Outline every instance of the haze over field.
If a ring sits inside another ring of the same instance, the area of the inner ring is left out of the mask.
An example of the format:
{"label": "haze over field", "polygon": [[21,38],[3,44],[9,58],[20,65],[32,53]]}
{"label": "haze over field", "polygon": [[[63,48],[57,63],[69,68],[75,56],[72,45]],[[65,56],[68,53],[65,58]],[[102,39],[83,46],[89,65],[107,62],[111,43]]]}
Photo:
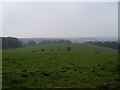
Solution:
{"label": "haze over field", "polygon": [[2,8],[2,23],[3,29],[2,36],[13,36],[21,38],[31,38],[29,37],[36,38],[42,37],[45,38],[49,38],[54,37],[54,38],[58,37],[62,38],[75,37],[117,37],[118,35],[118,25],[117,23],[118,19],[117,14],[118,16],[118,3],[116,2],[92,2],[80,3],[82,2],[77,3],[63,2],[59,3],[51,2],[44,3],[40,2],[42,3],[4,3],[0,8]]}
{"label": "haze over field", "polygon": [[2,63],[1,67],[2,73],[0,70],[0,81],[2,77],[2,88],[5,89],[13,88],[16,89],[20,88],[22,90],[28,88],[73,88],[94,88],[102,90],[113,88],[116,90],[120,87],[119,83],[120,79],[118,75],[120,71],[120,67],[118,64],[118,57],[120,53],[120,43],[116,40],[118,40],[118,3],[112,2],[89,2],[84,3],[76,2],[53,2],[29,3],[4,3],[0,8],[2,8],[2,18],[2,22],[0,22],[0,27],[1,25],[3,31],[0,36],[2,43],[0,48],[2,57]]}

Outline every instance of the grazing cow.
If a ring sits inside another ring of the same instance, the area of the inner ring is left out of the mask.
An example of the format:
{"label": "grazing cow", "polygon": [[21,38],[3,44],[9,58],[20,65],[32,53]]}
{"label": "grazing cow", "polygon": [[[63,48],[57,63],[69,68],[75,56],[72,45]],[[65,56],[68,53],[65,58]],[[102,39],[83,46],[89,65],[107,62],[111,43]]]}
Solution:
{"label": "grazing cow", "polygon": [[61,49],[56,49],[59,51]]}
{"label": "grazing cow", "polygon": [[31,51],[34,53],[36,51]]}
{"label": "grazing cow", "polygon": [[45,51],[45,49],[40,50],[43,51]]}
{"label": "grazing cow", "polygon": [[50,51],[53,51],[51,48]]}

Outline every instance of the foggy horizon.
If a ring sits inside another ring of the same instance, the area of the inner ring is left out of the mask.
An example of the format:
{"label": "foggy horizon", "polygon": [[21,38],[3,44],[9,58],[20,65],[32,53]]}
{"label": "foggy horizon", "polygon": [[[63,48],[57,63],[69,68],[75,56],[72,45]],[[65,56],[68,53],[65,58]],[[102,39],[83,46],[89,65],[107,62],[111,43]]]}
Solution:
{"label": "foggy horizon", "polygon": [[114,38],[118,39],[118,37],[114,37],[110,36],[110,37],[101,36],[101,37],[100,36],[96,37],[22,37],[12,36],[8,35],[10,36],[2,36],[4,35],[0,36],[1,37],[11,37],[20,38]]}

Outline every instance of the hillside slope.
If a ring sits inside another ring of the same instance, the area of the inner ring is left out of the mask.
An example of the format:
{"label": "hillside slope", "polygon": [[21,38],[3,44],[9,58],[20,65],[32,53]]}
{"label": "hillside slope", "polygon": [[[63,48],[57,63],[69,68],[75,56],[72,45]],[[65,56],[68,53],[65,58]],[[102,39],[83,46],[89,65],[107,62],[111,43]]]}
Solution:
{"label": "hillside slope", "polygon": [[57,44],[51,45],[53,44],[49,45],[41,45],[32,47],[28,47],[15,49],[4,49],[3,52],[3,69],[2,67],[3,73],[3,88],[45,88],[43,87],[52,88],[66,88],[64,87],[71,88],[103,88],[101,89],[108,88],[114,88],[118,87],[118,77],[117,68],[118,60],[117,50],[100,46],[93,45],[89,44]]}

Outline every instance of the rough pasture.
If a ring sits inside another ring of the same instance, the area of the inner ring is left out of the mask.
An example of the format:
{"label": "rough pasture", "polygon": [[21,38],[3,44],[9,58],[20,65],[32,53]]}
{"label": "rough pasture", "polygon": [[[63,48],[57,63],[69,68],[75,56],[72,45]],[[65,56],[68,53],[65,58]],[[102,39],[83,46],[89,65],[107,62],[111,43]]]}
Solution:
{"label": "rough pasture", "polygon": [[119,87],[118,82],[120,80],[118,77],[117,68],[118,70],[117,60],[118,56],[117,55],[117,50],[100,46],[99,46],[88,44],[47,44],[45,45],[41,45],[32,47],[28,47],[16,49],[9,49],[3,50],[3,61],[2,59],[3,67],[2,66],[3,74],[3,88],[46,88],[44,87],[51,88],[62,88],[60,87],[66,88],[64,87],[71,88],[97,88],[102,89],[115,88]]}

